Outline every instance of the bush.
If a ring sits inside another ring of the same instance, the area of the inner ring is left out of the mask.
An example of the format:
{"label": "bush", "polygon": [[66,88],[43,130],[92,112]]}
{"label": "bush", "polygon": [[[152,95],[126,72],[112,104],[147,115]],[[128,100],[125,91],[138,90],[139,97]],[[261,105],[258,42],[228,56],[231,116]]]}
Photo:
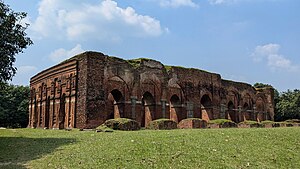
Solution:
{"label": "bush", "polygon": [[149,125],[146,127],[147,129],[158,130],[164,130],[177,129],[177,123],[175,121],[168,119],[159,119],[157,120],[151,121]]}
{"label": "bush", "polygon": [[178,128],[182,129],[187,128],[207,128],[207,123],[206,121],[199,118],[187,118],[189,119],[184,119],[179,122],[178,127]]}
{"label": "bush", "polygon": [[217,124],[221,127],[219,128],[226,128],[237,127],[237,124],[234,122],[228,119],[217,119],[209,121],[209,124]]}
{"label": "bush", "polygon": [[285,122],[290,123],[300,123],[300,120],[298,119],[288,119],[290,120],[286,120]]}
{"label": "bush", "polygon": [[261,121],[262,124],[271,124],[276,123],[274,121],[266,120],[265,121]]}
{"label": "bush", "polygon": [[265,126],[260,123],[256,121],[242,121],[244,122],[240,122],[238,125],[238,126],[243,128],[244,127],[248,126],[249,128],[256,127],[261,127]]}
{"label": "bush", "polygon": [[128,131],[139,130],[141,128],[138,122],[134,120],[125,118],[118,118],[114,119],[110,119],[105,121],[104,124],[96,128],[98,129],[105,128],[105,126],[114,130],[123,130]]}

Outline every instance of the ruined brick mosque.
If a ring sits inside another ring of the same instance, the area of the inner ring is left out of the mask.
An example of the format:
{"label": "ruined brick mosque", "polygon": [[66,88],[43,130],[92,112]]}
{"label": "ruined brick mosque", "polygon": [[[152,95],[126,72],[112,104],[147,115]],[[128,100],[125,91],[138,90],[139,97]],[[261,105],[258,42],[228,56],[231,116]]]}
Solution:
{"label": "ruined brick mosque", "polygon": [[146,126],[153,120],[163,118],[171,119],[177,122],[187,118],[200,118],[207,121],[214,119],[229,119],[235,122],[239,122],[249,120],[261,121],[274,119],[274,89],[270,88],[263,88],[257,89],[249,84],[225,80],[218,74],[192,68],[185,68],[177,66],[167,66],[157,61],[150,59],[143,59],[125,60],[118,58],[109,56],[96,52],[85,52],[62,62],[37,74],[30,79],[29,127],[34,128],[52,128],[56,129],[71,128],[94,128],[104,123],[107,119],[120,118],[129,118],[138,121],[142,127]]}

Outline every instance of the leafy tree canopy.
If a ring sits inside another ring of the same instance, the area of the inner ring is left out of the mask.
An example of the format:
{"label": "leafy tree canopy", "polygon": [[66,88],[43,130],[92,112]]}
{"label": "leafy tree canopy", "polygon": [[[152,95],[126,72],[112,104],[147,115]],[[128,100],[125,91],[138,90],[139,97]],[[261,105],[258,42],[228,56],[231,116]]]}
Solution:
{"label": "leafy tree canopy", "polygon": [[2,0],[0,0],[0,82],[2,85],[7,81],[12,79],[16,72],[16,67],[14,67],[15,57],[18,53],[22,53],[24,49],[33,44],[33,43],[29,37],[26,37],[27,33],[26,35],[25,31],[29,25],[21,21],[28,15],[24,12],[15,12],[10,9],[8,5],[4,4]]}
{"label": "leafy tree canopy", "polygon": [[281,121],[289,119],[300,119],[300,90],[294,89],[296,90],[289,90],[286,92],[281,93],[278,102],[276,103],[276,107],[275,120],[280,121]]}
{"label": "leafy tree canopy", "polygon": [[26,127],[28,123],[28,112],[29,100],[28,100],[30,92],[30,88],[28,87],[23,86],[19,86],[4,84],[4,88],[0,90],[0,127]]}

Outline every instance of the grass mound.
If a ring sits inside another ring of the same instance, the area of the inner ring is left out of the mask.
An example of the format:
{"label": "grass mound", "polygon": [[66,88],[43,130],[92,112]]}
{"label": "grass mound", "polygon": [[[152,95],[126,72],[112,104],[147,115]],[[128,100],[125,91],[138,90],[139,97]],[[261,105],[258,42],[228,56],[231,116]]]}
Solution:
{"label": "grass mound", "polygon": [[238,127],[243,128],[247,128],[257,127],[261,127],[265,126],[260,123],[256,121],[242,121],[244,122],[240,122],[238,125]]}
{"label": "grass mound", "polygon": [[187,118],[189,119],[184,119],[179,122],[178,127],[178,128],[182,129],[193,128],[207,128],[207,123],[206,121],[199,118]]}
{"label": "grass mound", "polygon": [[290,120],[286,120],[285,122],[290,123],[300,123],[300,119],[288,119]]}
{"label": "grass mound", "polygon": [[220,129],[221,128],[226,128],[237,127],[237,124],[234,122],[228,119],[214,119],[216,120],[211,120],[210,119],[209,124],[211,127],[215,127],[215,125],[218,125]]}
{"label": "grass mound", "polygon": [[266,121],[261,121],[262,124],[272,124],[276,122],[269,120],[264,120]]}
{"label": "grass mound", "polygon": [[139,130],[141,128],[138,122],[134,120],[125,118],[118,118],[114,119],[110,119],[104,122],[104,124],[96,128],[99,129],[106,129],[105,126],[106,126],[111,129],[116,130],[121,130],[130,131]]}
{"label": "grass mound", "polygon": [[159,119],[157,120],[151,121],[149,125],[146,127],[147,129],[156,130],[164,130],[177,129],[177,123],[175,121],[168,119]]}

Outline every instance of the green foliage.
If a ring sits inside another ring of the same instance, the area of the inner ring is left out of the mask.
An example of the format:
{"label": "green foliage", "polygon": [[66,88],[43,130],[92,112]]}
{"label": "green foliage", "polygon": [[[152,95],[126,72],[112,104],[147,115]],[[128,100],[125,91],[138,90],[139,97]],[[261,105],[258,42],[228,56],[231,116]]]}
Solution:
{"label": "green foliage", "polygon": [[277,89],[275,89],[272,85],[261,83],[255,83],[253,86],[257,89],[269,88],[273,88],[274,90],[274,100],[275,104],[278,102],[279,96],[280,95]]}
{"label": "green foliage", "polygon": [[292,128],[254,128],[238,129],[234,128],[226,129],[203,129],[199,130],[195,129],[177,130],[142,130],[134,132],[123,132],[117,131],[110,133],[96,133],[92,131],[81,132],[77,131],[31,129],[3,130],[0,129],[0,168],[29,168],[33,169],[48,168],[66,168],[70,169],[83,168],[143,168],[147,169],[160,168],[195,168],[199,169],[216,168],[241,168],[245,169],[276,168],[288,168],[295,169],[300,167],[300,147],[299,143],[300,131],[298,127]]}
{"label": "green foliage", "polygon": [[268,88],[269,87],[273,88],[272,85],[261,83],[255,83],[253,86],[256,88]]}
{"label": "green foliage", "polygon": [[259,122],[262,124],[271,124],[276,123],[274,121],[266,120],[264,121]]}
{"label": "green foliage", "polygon": [[106,125],[103,124],[99,126],[96,128],[97,133],[98,131],[103,132],[113,132],[114,130],[113,129],[106,126]]}
{"label": "green foliage", "polygon": [[13,66],[15,60],[15,56],[26,48],[33,43],[26,35],[25,31],[29,24],[22,24],[22,20],[26,17],[26,13],[22,12],[15,12],[8,7],[10,6],[5,5],[2,0],[0,0],[0,57],[0,84],[12,79],[16,72],[16,67]]}
{"label": "green foliage", "polygon": [[168,73],[172,68],[172,66],[166,65],[164,65],[165,68]]}
{"label": "green foliage", "polygon": [[240,124],[258,124],[260,123],[256,121],[252,121],[248,120],[246,121],[240,122]]}
{"label": "green foliage", "polygon": [[210,120],[209,123],[212,124],[220,124],[221,125],[225,123],[234,123],[234,122],[228,119],[217,119],[213,120]]}
{"label": "green foliage", "polygon": [[151,59],[145,58],[137,58],[139,59],[135,59],[127,60],[127,61],[132,67],[136,69],[140,67],[142,62],[144,61],[148,61]]}
{"label": "green foliage", "polygon": [[9,127],[13,128],[20,127],[26,127],[28,123],[28,113],[29,99],[28,101],[30,91],[29,87],[21,86],[8,85],[6,84],[4,88],[0,90],[0,127]]}
{"label": "green foliage", "polygon": [[177,129],[177,123],[175,121],[168,119],[156,119],[158,120],[151,121],[149,125],[145,128],[152,130],[164,130]]}
{"label": "green foliage", "polygon": [[110,119],[104,122],[105,123],[97,128],[98,129],[100,129],[106,126],[109,128],[113,129],[114,130],[139,130],[140,128],[140,126],[138,122],[134,120],[125,118],[117,118],[115,119]]}
{"label": "green foliage", "polygon": [[289,119],[300,119],[300,90],[292,90],[294,91],[289,90],[286,92],[281,93],[281,94],[276,105],[276,107],[275,120],[280,121],[286,120]]}
{"label": "green foliage", "polygon": [[287,119],[289,120],[285,120],[285,122],[290,123],[300,123],[300,119]]}

